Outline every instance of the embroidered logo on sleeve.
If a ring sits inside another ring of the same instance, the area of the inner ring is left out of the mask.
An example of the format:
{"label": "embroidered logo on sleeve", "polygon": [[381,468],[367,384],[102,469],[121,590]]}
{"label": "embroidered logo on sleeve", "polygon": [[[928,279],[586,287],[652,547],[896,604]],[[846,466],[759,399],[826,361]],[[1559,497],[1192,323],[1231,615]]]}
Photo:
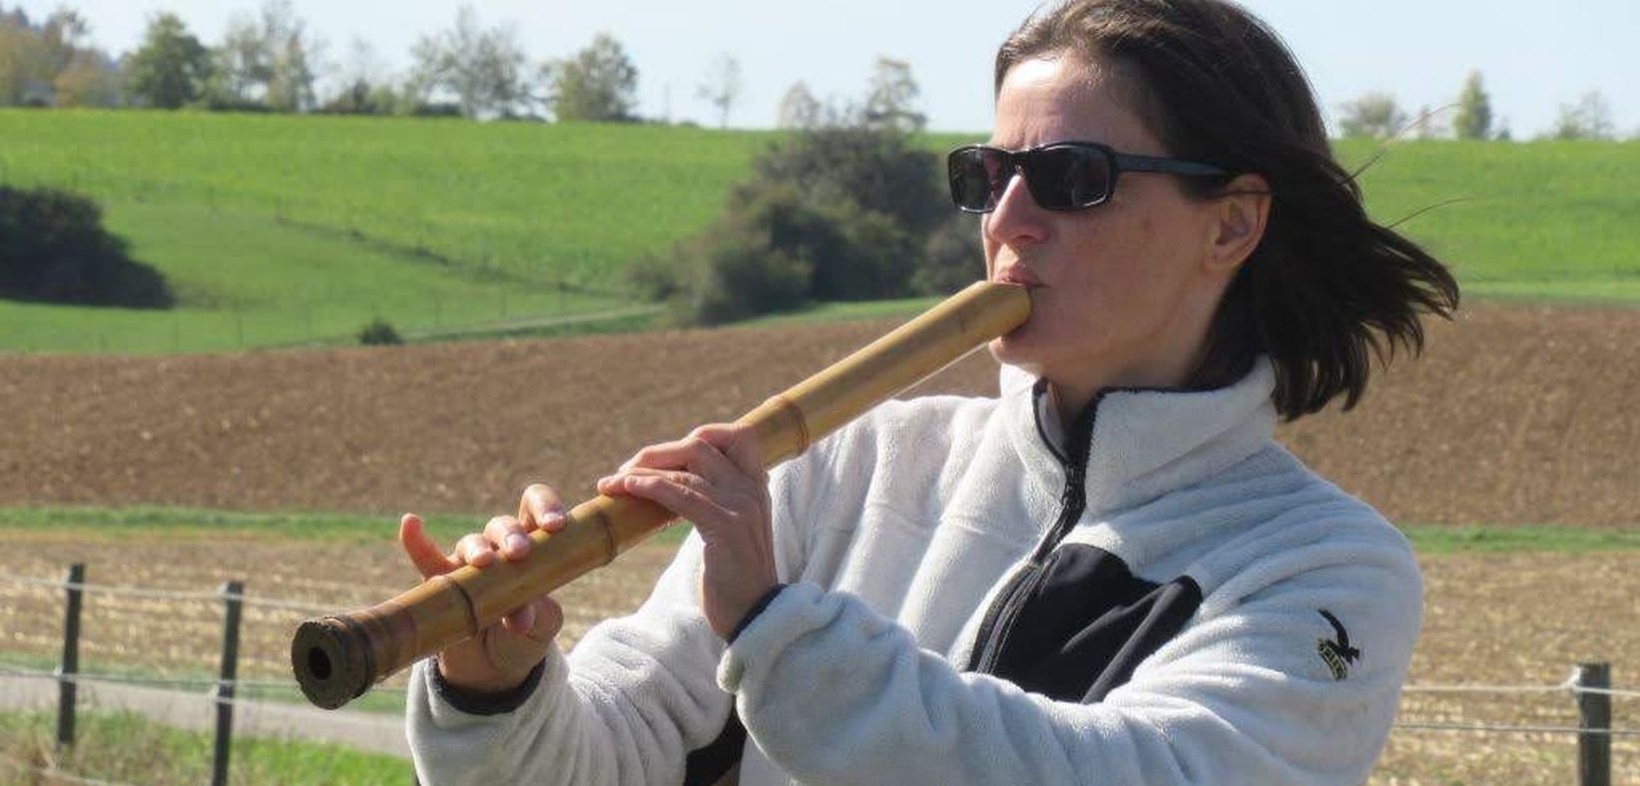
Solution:
{"label": "embroidered logo on sleeve", "polygon": [[1317,652],[1330,669],[1336,681],[1341,681],[1347,678],[1350,665],[1360,657],[1361,651],[1357,648],[1350,646],[1348,633],[1340,621],[1333,614],[1326,610],[1318,610],[1335,631],[1335,640],[1317,639]]}

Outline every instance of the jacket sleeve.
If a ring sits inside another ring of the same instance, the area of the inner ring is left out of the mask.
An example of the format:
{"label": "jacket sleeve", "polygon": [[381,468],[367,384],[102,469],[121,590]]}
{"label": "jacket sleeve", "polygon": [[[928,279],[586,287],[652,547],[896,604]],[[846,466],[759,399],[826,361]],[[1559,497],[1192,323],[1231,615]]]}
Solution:
{"label": "jacket sleeve", "polygon": [[702,543],[692,533],[652,594],[634,615],[594,627],[567,657],[555,648],[548,656],[539,686],[514,711],[492,715],[467,714],[450,703],[430,678],[431,661],[416,665],[411,675],[407,713],[407,732],[421,783],[428,785],[511,783],[568,784],[641,784],[681,782],[688,752],[711,742],[725,725],[732,699],[717,686],[714,675],[725,646],[702,619],[697,599]]}
{"label": "jacket sleeve", "polygon": [[[1131,680],[1094,705],[1056,702],[994,677],[961,673],[936,654],[919,650],[908,633],[852,597],[806,585],[789,586],[731,645],[717,675],[724,689],[737,693],[738,709],[751,737],[776,764],[807,784],[895,783],[984,784],[1051,783],[1116,784],[1358,784],[1366,780],[1387,736],[1421,620],[1422,583],[1409,551],[1387,540],[1383,544],[1300,548],[1267,557],[1207,597],[1191,625],[1138,666]],[[1340,675],[1319,651],[1338,635],[1320,609],[1346,626],[1349,647],[1360,651]]]}
{"label": "jacket sleeve", "polygon": [[[645,602],[632,616],[600,622],[566,655],[553,648],[537,687],[514,711],[492,715],[469,714],[452,705],[429,676],[430,662],[417,664],[411,674],[407,707],[407,735],[423,785],[512,783],[567,784],[676,784],[683,778],[688,753],[710,744],[724,728],[734,700],[714,678],[726,646],[704,620],[698,595],[704,543],[692,532]],[[792,513],[809,508],[832,487],[821,468],[830,443],[823,443],[770,472],[777,565],[782,578],[800,574],[805,557],[805,538]]]}

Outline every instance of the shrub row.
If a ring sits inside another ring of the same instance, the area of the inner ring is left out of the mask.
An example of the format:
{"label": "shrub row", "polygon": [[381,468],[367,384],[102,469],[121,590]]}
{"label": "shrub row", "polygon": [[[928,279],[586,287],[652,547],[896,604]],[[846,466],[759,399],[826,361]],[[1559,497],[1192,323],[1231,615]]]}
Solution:
{"label": "shrub row", "polygon": [[979,278],[983,268],[975,220],[951,209],[933,153],[913,146],[910,134],[890,128],[829,126],[800,131],[775,144],[755,160],[751,179],[733,189],[724,212],[705,233],[674,245],[669,252],[639,258],[628,268],[628,282],[650,300],[670,302],[674,319],[684,324],[716,324],[794,308],[815,301],[852,301],[947,293]]}

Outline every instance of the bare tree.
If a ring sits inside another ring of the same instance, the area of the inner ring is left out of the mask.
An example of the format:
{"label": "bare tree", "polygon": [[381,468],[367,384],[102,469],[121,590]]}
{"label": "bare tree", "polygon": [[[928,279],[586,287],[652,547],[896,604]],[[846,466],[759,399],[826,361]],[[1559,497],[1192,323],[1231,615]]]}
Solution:
{"label": "bare tree", "polygon": [[342,59],[330,65],[320,111],[335,114],[392,114],[407,108],[394,82],[393,75],[368,41],[354,37]]}
{"label": "bare tree", "polygon": [[345,86],[361,82],[371,86],[391,81],[388,69],[372,44],[363,38],[355,37],[350,41],[345,55],[333,65],[332,78],[339,84]]}
{"label": "bare tree", "polygon": [[705,100],[718,111],[720,128],[726,128],[729,114],[742,89],[741,71],[738,61],[728,54],[723,54],[714,60],[708,72],[706,81],[697,88],[697,97]]}
{"label": "bare tree", "polygon": [[324,44],[295,13],[289,0],[268,0],[262,10],[262,31],[270,59],[268,65],[267,99],[270,106],[279,111],[302,112],[312,110],[316,104],[315,85],[323,56]]}
{"label": "bare tree", "polygon": [[1339,122],[1340,132],[1346,137],[1368,137],[1387,138],[1399,132],[1407,124],[1407,117],[1398,107],[1395,99],[1391,94],[1382,92],[1370,92],[1355,100],[1344,104]]}
{"label": "bare tree", "polygon": [[213,50],[215,65],[210,92],[212,101],[220,105],[238,105],[260,104],[265,100],[266,88],[270,77],[272,57],[257,17],[246,13],[237,13],[230,19],[221,44]]}
{"label": "bare tree", "polygon": [[511,114],[530,100],[525,74],[528,64],[513,28],[502,25],[486,30],[481,28],[477,14],[471,6],[462,6],[453,27],[441,33],[423,37],[412,51],[415,67],[411,83],[424,99],[440,89],[454,95],[464,115],[472,118]]}
{"label": "bare tree", "polygon": [[919,131],[926,125],[926,115],[915,110],[915,102],[920,94],[920,89],[912,75],[910,63],[880,55],[876,62],[863,114],[864,124],[870,127],[878,127],[904,131]]}
{"label": "bare tree", "polygon": [[221,44],[212,50],[214,69],[206,100],[218,107],[263,106],[286,112],[310,111],[317,105],[316,86],[325,44],[296,13],[289,0],[267,0],[258,15],[238,14],[231,18]]}
{"label": "bare tree", "polygon": [[1556,124],[1550,135],[1554,139],[1568,140],[1579,139],[1609,140],[1615,137],[1615,127],[1610,108],[1600,91],[1592,91],[1583,95],[1575,104],[1562,104]]}
{"label": "bare tree", "polygon": [[779,105],[776,122],[777,128],[788,129],[813,129],[821,125],[823,114],[823,107],[804,82],[800,81],[789,88]]}

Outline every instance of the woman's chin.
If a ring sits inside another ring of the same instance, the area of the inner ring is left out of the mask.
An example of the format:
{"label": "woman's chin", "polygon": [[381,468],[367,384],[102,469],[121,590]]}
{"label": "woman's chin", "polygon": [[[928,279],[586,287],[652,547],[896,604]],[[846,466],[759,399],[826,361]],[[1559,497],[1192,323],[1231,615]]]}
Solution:
{"label": "woman's chin", "polygon": [[1034,374],[1040,374],[1041,364],[1027,341],[1020,340],[1022,329],[992,340],[988,345],[989,352],[999,363],[1016,367]]}

